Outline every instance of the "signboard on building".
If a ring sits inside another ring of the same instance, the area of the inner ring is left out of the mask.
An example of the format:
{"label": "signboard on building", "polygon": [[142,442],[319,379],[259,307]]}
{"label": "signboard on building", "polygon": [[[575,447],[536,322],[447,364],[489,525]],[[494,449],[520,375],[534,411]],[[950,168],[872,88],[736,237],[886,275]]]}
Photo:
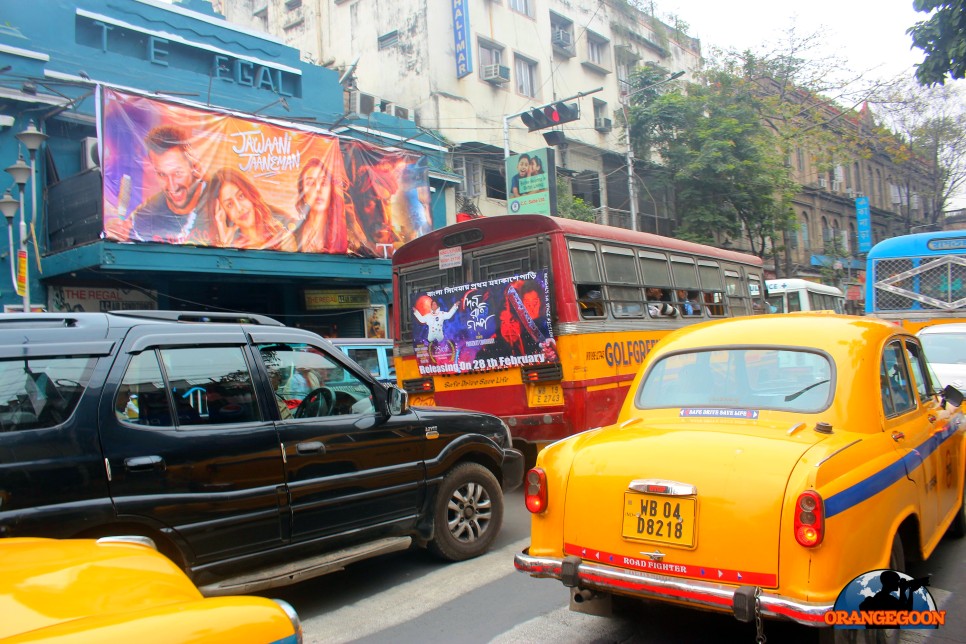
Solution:
{"label": "signboard on building", "polygon": [[505,169],[507,180],[507,206],[509,214],[534,214],[553,215],[556,210],[556,178],[554,148],[542,148],[511,156],[505,159]]}
{"label": "signboard on building", "polygon": [[472,73],[473,69],[469,15],[468,0],[453,0],[452,7],[453,26],[455,42],[455,58],[457,78],[462,78]]}
{"label": "signboard on building", "polygon": [[93,286],[49,286],[48,291],[48,307],[50,311],[101,312],[120,310],[154,310],[158,309],[157,300],[157,292],[153,290],[129,289]]}
{"label": "signboard on building", "polygon": [[858,251],[864,253],[870,251],[873,245],[869,198],[865,196],[860,196],[855,199],[857,222]]}
{"label": "signboard on building", "polygon": [[295,252],[343,254],[390,259],[395,248],[432,230],[427,158],[419,155],[248,118],[161,101],[101,87],[101,139],[104,205],[103,224],[106,238],[117,241],[149,242]]}
{"label": "signboard on building", "polygon": [[318,289],[309,289],[304,291],[305,305],[306,310],[341,309],[353,309],[366,308],[370,306],[369,290],[365,289],[324,290]]}

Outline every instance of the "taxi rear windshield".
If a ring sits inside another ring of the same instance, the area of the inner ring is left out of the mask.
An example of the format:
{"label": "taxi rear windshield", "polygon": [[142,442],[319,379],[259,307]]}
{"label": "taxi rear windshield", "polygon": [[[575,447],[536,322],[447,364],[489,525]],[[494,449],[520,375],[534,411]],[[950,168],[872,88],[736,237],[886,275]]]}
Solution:
{"label": "taxi rear windshield", "polygon": [[667,356],[651,367],[637,394],[636,404],[641,409],[676,407],[698,408],[767,409],[783,411],[818,412],[830,406],[833,387],[834,366],[825,355],[809,351],[771,348],[741,348],[685,352]]}

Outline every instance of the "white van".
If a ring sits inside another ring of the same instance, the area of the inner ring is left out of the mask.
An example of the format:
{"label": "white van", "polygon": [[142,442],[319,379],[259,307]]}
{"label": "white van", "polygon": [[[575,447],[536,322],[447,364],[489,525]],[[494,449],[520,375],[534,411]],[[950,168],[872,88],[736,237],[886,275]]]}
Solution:
{"label": "white van", "polygon": [[790,278],[784,279],[766,280],[767,298],[771,313],[783,313],[801,311],[829,310],[842,314],[845,309],[845,297],[842,291],[835,287],[802,279]]}

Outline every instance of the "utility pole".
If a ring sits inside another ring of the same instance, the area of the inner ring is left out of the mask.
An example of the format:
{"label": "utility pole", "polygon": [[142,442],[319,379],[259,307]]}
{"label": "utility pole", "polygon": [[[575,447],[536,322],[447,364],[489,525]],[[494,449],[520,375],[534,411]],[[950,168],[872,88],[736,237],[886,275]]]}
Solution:
{"label": "utility pole", "polygon": [[685,74],[685,71],[679,71],[665,79],[638,89],[629,93],[620,100],[625,123],[626,149],[626,162],[628,170],[628,189],[630,205],[631,230],[638,231],[637,216],[637,204],[634,179],[635,178],[634,167],[634,154],[630,137],[630,124],[628,119],[627,106],[627,102],[630,97],[642,92],[675,80]]}

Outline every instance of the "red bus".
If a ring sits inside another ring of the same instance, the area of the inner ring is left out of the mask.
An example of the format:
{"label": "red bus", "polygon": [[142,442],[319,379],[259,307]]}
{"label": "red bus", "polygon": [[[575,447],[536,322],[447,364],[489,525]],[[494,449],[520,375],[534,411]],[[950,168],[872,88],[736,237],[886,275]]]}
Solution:
{"label": "red bus", "polygon": [[398,248],[393,257],[395,356],[398,379],[415,405],[438,405],[484,411],[502,417],[511,429],[515,443],[532,463],[540,446],[580,431],[614,422],[632,379],[645,356],[662,336],[683,325],[719,318],[765,312],[762,261],[756,256],[621,228],[539,215],[509,215],[471,220],[442,228]]}

